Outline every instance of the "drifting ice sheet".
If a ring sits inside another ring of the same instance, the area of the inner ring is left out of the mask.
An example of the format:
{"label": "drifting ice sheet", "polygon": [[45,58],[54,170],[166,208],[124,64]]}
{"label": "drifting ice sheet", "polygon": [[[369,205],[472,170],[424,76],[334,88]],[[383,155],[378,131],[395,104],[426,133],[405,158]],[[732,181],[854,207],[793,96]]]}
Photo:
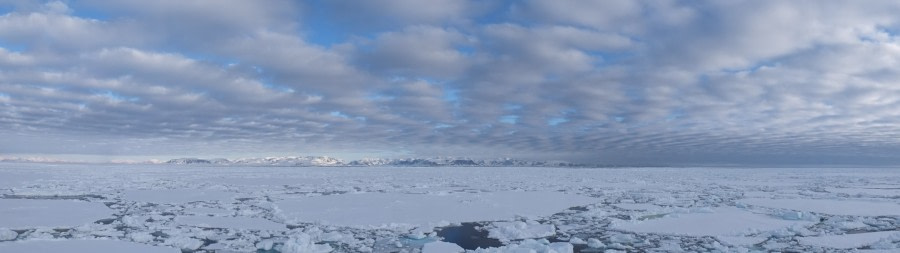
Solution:
{"label": "drifting ice sheet", "polygon": [[873,244],[883,239],[900,239],[900,232],[896,231],[885,231],[881,232],[877,232],[853,234],[820,236],[818,237],[801,237],[797,240],[802,244],[824,247],[843,249],[848,249],[857,248]]}
{"label": "drifting ice sheet", "polygon": [[220,228],[237,229],[281,231],[287,230],[286,225],[273,222],[262,218],[240,217],[221,217],[199,216],[184,216],[176,218],[176,222],[180,224],[206,228]]}
{"label": "drifting ice sheet", "polygon": [[117,252],[142,253],[177,253],[182,251],[174,248],[153,246],[122,241],[106,240],[62,240],[58,241],[44,240],[31,240],[27,241],[20,241],[0,243],[0,252],[33,253],[58,252],[75,253]]}
{"label": "drifting ice sheet", "polygon": [[862,188],[830,188],[826,190],[829,192],[842,193],[852,195],[866,195],[888,197],[895,197],[900,196],[900,189],[893,188],[891,189],[884,189]]}
{"label": "drifting ice sheet", "polygon": [[782,220],[771,218],[766,216],[749,212],[741,209],[728,207],[724,207],[715,209],[711,212],[670,215],[662,218],[648,220],[640,222],[622,222],[617,224],[615,228],[629,231],[643,233],[655,233],[681,235],[696,236],[740,235],[750,231],[758,230],[763,231],[773,230],[799,224],[803,224],[806,222]]}
{"label": "drifting ice sheet", "polygon": [[0,227],[14,228],[57,227],[73,227],[96,221],[104,218],[108,218],[112,216],[113,212],[103,204],[70,200],[44,200],[22,199],[0,199]]}
{"label": "drifting ice sheet", "polygon": [[595,203],[596,199],[578,195],[555,192],[491,192],[487,193],[458,193],[441,195],[382,193],[343,194],[302,198],[282,201],[277,204],[288,219],[295,218],[305,222],[319,221],[329,224],[347,226],[378,226],[394,224],[405,224],[421,226],[443,222],[451,222],[490,221],[510,219],[517,215],[529,217],[548,216],[570,207]]}
{"label": "drifting ice sheet", "polygon": [[746,199],[738,201],[745,204],[767,207],[823,213],[837,215],[878,216],[883,215],[891,216],[900,214],[900,204],[885,202],[862,201],[856,200],[820,199]]}
{"label": "drifting ice sheet", "polygon": [[227,192],[211,190],[183,189],[160,189],[156,190],[128,190],[124,191],[124,199],[141,202],[160,203],[184,203],[200,201],[221,201],[226,202],[233,201],[234,194]]}

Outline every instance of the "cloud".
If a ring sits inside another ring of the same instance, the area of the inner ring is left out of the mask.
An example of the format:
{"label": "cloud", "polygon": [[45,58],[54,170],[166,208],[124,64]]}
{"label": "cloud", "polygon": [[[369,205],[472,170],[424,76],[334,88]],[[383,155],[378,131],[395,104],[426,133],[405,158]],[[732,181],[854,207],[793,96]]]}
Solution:
{"label": "cloud", "polygon": [[[12,9],[0,17],[0,137],[23,144],[1,147],[0,152],[134,156],[157,155],[253,156],[303,153],[405,156],[412,155],[525,156],[627,164],[807,162],[900,161],[898,137],[900,85],[899,3],[875,0],[849,3],[840,1],[697,1],[527,1],[507,4],[458,1],[386,1],[306,3],[283,1],[194,2],[187,4],[172,1],[62,2],[19,1],[3,5]],[[349,34],[326,46],[315,40],[326,33]],[[334,14],[323,18],[319,10]]]}

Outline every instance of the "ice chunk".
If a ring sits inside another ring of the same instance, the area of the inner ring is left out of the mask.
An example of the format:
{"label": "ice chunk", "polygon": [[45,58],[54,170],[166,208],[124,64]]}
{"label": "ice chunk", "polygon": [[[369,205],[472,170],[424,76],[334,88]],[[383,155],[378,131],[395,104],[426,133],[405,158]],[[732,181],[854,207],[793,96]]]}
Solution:
{"label": "ice chunk", "polygon": [[580,238],[572,236],[569,240],[569,242],[572,244],[587,244],[587,242]]}
{"label": "ice chunk", "polygon": [[145,232],[136,232],[128,234],[128,239],[129,237],[132,241],[139,242],[148,242],[153,241],[154,237],[154,236],[149,233]]}
{"label": "ice chunk", "polygon": [[427,243],[423,246],[422,253],[457,253],[466,251],[461,247],[454,243],[445,242],[441,241],[437,241],[433,242]]}
{"label": "ice chunk", "polygon": [[602,242],[599,240],[595,238],[589,238],[587,241],[587,246],[590,248],[603,248],[607,246]]}
{"label": "ice chunk", "polygon": [[73,227],[92,222],[105,218],[111,217],[113,212],[101,203],[97,203],[69,200],[44,200],[22,199],[0,199],[0,227],[14,228],[53,227]]}
{"label": "ice chunk", "polygon": [[548,246],[551,251],[547,251],[549,252],[564,253],[573,253],[574,251],[574,247],[571,243],[565,242],[553,242],[555,243],[550,243]]}
{"label": "ice chunk", "polygon": [[0,228],[0,241],[7,241],[14,240],[18,237],[18,233],[14,231],[4,228]]}
{"label": "ice chunk", "polygon": [[282,248],[281,252],[288,253],[325,253],[330,252],[334,249],[330,245],[326,244],[316,244],[309,235],[305,233],[303,233],[293,236],[285,242]]}
{"label": "ice chunk", "polygon": [[177,236],[168,239],[164,242],[167,244],[182,249],[182,250],[193,251],[200,248],[203,244],[203,242],[197,239],[184,236]]}
{"label": "ice chunk", "polygon": [[182,252],[175,248],[146,245],[129,242],[110,240],[27,240],[25,241],[17,241],[0,243],[0,252],[32,253],[55,252],[80,253],[109,252],[150,253],[177,253]]}
{"label": "ice chunk", "polygon": [[199,201],[224,201],[222,202],[232,201],[234,197],[233,193],[215,190],[181,189],[154,189],[152,190],[128,190],[124,191],[124,198],[133,201],[155,203],[183,203]]}
{"label": "ice chunk", "polygon": [[490,238],[494,238],[506,242],[513,240],[532,238],[548,237],[556,234],[556,227],[552,224],[528,223],[520,221],[515,221],[513,222],[494,222],[491,228],[488,229]]}
{"label": "ice chunk", "polygon": [[265,239],[255,244],[255,247],[260,250],[267,251],[271,250],[274,246],[274,241],[270,239]]}
{"label": "ice chunk", "polygon": [[561,242],[551,243],[544,239],[538,240],[530,239],[526,239],[518,243],[513,243],[505,246],[492,248],[481,248],[473,251],[479,253],[535,253],[541,252],[546,253],[563,252],[570,253],[574,251],[574,247],[572,244],[565,242]]}

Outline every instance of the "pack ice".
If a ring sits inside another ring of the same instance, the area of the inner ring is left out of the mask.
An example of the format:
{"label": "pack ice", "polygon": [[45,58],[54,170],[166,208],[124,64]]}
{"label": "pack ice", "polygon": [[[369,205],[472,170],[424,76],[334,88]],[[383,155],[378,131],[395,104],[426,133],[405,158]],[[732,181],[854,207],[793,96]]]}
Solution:
{"label": "pack ice", "polygon": [[889,168],[590,168],[515,167],[253,167],[205,165],[117,165],[0,163],[0,252],[558,252],[894,252],[900,249],[900,202],[896,198],[900,185],[900,172]]}

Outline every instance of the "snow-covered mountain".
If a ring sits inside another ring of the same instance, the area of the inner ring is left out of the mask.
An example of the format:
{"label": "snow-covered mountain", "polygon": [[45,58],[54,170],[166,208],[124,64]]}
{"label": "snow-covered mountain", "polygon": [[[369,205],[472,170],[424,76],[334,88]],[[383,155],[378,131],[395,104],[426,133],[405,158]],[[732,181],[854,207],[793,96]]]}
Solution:
{"label": "snow-covered mountain", "polygon": [[356,166],[360,167],[377,166],[433,167],[443,166],[458,167],[579,167],[585,165],[559,161],[530,161],[506,158],[482,160],[465,158],[444,157],[430,158],[405,158],[399,159],[367,158],[345,162],[336,158],[324,156],[289,156],[285,157],[243,158],[234,160],[220,159],[208,159],[188,158],[172,159],[166,163],[171,164],[189,164],[259,166],[317,167],[334,166]]}
{"label": "snow-covered mountain", "polygon": [[307,156],[305,157],[276,157],[254,158],[245,158],[232,161],[232,164],[239,165],[273,166],[339,166],[343,165],[343,161],[335,158],[324,156]]}

